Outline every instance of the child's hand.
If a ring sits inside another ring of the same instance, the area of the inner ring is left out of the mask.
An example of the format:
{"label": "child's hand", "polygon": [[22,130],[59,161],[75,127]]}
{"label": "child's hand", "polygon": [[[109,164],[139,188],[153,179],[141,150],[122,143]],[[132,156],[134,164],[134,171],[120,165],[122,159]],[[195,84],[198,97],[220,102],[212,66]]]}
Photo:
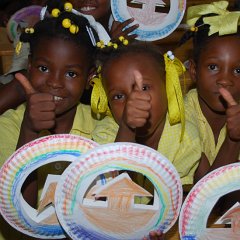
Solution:
{"label": "child's hand", "polygon": [[41,93],[35,90],[34,88],[29,81],[23,74],[19,73],[18,72],[15,76],[16,78],[20,83],[23,87],[27,96],[27,106],[25,114],[25,118],[27,122],[26,126],[30,129],[35,132],[39,132],[43,130],[47,130],[53,128],[55,124],[55,112],[56,104],[55,106],[53,95],[52,95],[48,93]]}
{"label": "child's hand", "polygon": [[240,124],[239,126],[240,119],[240,106],[235,100],[229,91],[225,88],[220,88],[219,91],[221,95],[227,103],[228,105],[226,112],[227,119],[226,119],[228,134],[231,140],[238,141],[240,140]]}
{"label": "child's hand", "polygon": [[121,23],[116,21],[114,21],[112,26],[111,29],[110,33],[112,41],[113,40],[118,40],[119,37],[122,36],[127,39],[130,40],[132,40],[136,38],[138,36],[135,34],[129,34],[139,27],[138,23],[130,27],[126,27],[130,24],[135,20],[132,18]]}
{"label": "child's hand", "polygon": [[133,129],[140,127],[143,127],[146,123],[150,115],[151,103],[151,97],[148,93],[147,91],[143,91],[143,82],[142,75],[137,71],[135,71],[134,74],[135,79],[135,83],[133,87],[133,89],[129,96],[123,112],[123,122],[129,127]]}
{"label": "child's hand", "polygon": [[145,237],[144,236],[143,240],[149,240],[147,239],[154,240],[164,240],[164,234],[158,230],[157,231],[153,231],[149,233],[149,238]]}

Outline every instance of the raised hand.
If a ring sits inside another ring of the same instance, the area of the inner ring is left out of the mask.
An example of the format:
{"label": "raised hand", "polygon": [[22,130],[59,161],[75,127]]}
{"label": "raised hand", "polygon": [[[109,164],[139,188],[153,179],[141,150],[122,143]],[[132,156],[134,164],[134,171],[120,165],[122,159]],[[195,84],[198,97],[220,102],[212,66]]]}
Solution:
{"label": "raised hand", "polygon": [[158,231],[151,231],[149,234],[149,238],[145,237],[144,236],[143,240],[149,240],[147,239],[154,240],[164,240],[164,234],[161,232],[157,230]]}
{"label": "raised hand", "polygon": [[226,118],[227,128],[228,134],[231,140],[238,141],[240,140],[240,124],[239,126],[240,118],[240,106],[233,97],[229,91],[225,88],[220,88],[219,91],[221,95],[228,105],[226,111],[227,120]]}
{"label": "raised hand", "polygon": [[146,123],[150,115],[151,103],[151,97],[147,91],[143,91],[143,79],[141,73],[135,70],[134,75],[135,81],[132,92],[131,93],[128,97],[128,99],[124,109],[123,118],[123,120],[127,126],[133,129],[140,127],[143,127]]}
{"label": "raised hand", "polygon": [[132,18],[121,23],[117,21],[114,21],[111,28],[110,33],[112,41],[113,40],[118,40],[119,37],[122,36],[127,39],[130,40],[132,40],[136,38],[138,36],[135,34],[131,34],[134,30],[138,28],[139,26],[138,24],[132,25],[134,26],[126,27],[130,24],[135,20]]}
{"label": "raised hand", "polygon": [[15,77],[23,87],[27,97],[27,107],[25,112],[24,121],[26,121],[24,126],[28,128],[32,131],[35,132],[39,132],[43,130],[48,130],[54,127],[55,125],[55,116],[56,118],[55,110],[56,106],[54,102],[54,99],[52,95],[48,93],[42,93],[37,91],[23,74],[19,73],[18,72],[15,76]]}

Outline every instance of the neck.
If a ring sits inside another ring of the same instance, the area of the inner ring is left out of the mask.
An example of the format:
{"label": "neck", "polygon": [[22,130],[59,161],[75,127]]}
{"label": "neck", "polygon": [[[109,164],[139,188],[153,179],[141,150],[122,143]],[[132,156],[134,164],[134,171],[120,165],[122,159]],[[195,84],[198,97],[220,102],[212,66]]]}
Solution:
{"label": "neck", "polygon": [[145,135],[136,134],[136,141],[137,143],[145,145],[152,148],[156,150],[158,149],[159,142],[165,125],[166,117],[166,115],[158,124],[156,127],[152,132]]}
{"label": "neck", "polygon": [[103,17],[98,19],[97,21],[102,24],[106,31],[109,32],[108,26],[109,22],[110,14],[111,16],[111,12],[109,9],[109,13]]}
{"label": "neck", "polygon": [[208,122],[212,130],[215,137],[215,141],[217,141],[219,134],[224,125],[225,125],[226,121],[226,116],[225,112],[218,112],[213,110],[199,97],[198,96],[200,106],[203,114]]}
{"label": "neck", "polygon": [[70,132],[72,128],[73,123],[76,112],[77,106],[75,106],[63,114],[56,117],[56,124],[54,128],[54,129],[51,130],[52,133],[57,134],[70,133]]}

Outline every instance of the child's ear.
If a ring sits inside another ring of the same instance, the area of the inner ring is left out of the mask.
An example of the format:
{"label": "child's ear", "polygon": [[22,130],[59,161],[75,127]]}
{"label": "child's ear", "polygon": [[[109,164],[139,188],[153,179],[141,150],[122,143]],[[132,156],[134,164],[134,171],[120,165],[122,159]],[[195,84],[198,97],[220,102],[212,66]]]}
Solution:
{"label": "child's ear", "polygon": [[189,62],[189,73],[191,80],[195,83],[196,83],[197,77],[196,64],[194,60],[192,59],[190,59]]}
{"label": "child's ear", "polygon": [[93,79],[97,74],[97,68],[95,65],[93,68],[92,66],[89,72],[86,85],[86,89],[89,89],[90,87],[92,77]]}

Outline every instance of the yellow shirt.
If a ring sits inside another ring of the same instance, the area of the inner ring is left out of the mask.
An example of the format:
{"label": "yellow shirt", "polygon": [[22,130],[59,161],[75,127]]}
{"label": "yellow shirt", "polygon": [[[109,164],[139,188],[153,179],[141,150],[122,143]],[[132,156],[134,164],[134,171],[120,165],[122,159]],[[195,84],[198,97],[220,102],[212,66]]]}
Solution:
{"label": "yellow shirt", "polygon": [[[16,147],[18,140],[22,121],[25,110],[25,104],[21,104],[16,110],[9,110],[0,116],[0,163],[0,167],[6,161],[11,154],[15,152]],[[70,132],[72,134],[76,134],[90,139],[92,138],[91,134],[95,126],[96,122],[91,116],[91,110],[90,106],[79,104],[76,112],[72,128]],[[10,240],[17,239],[21,240],[34,239],[18,232],[14,229],[0,216],[0,240]],[[50,165],[46,165],[47,171],[43,166],[40,171],[40,174],[48,173],[61,174],[64,169],[66,165],[64,164],[57,168],[55,166],[56,162]],[[38,184],[41,186],[43,185],[44,179]]]}
{"label": "yellow shirt", "polygon": [[[158,145],[158,151],[170,160],[177,170],[181,178],[182,184],[193,184],[193,179],[194,173],[198,165],[201,154],[199,134],[196,128],[190,122],[186,121],[186,127],[184,137],[181,143],[180,141],[181,129],[181,124],[170,126],[168,119],[165,124],[163,132]],[[93,140],[101,144],[104,144],[114,142],[118,131],[118,126],[116,122],[110,117],[105,117],[102,121],[98,122],[94,131],[93,132]]]}
{"label": "yellow shirt", "polygon": [[[20,132],[20,130],[25,110],[26,106],[25,104],[21,104],[16,110],[10,109],[0,116],[0,144],[1,148],[0,153],[0,166],[2,166],[4,162],[9,158],[12,153],[14,153],[16,148]],[[96,121],[91,115],[91,110],[90,106],[82,104],[78,104],[72,128],[70,133],[82,136],[91,139],[92,135],[91,134],[95,126]]]}
{"label": "yellow shirt", "polygon": [[202,152],[204,152],[208,159],[210,164],[212,165],[220,148],[224,141],[226,136],[226,126],[223,127],[220,132],[218,139],[217,144],[215,144],[214,135],[212,130],[207,120],[203,114],[199,103],[197,91],[196,89],[191,89],[187,94],[185,98],[185,108],[187,117],[192,121],[192,123],[196,125],[199,130],[199,133],[201,141]]}

